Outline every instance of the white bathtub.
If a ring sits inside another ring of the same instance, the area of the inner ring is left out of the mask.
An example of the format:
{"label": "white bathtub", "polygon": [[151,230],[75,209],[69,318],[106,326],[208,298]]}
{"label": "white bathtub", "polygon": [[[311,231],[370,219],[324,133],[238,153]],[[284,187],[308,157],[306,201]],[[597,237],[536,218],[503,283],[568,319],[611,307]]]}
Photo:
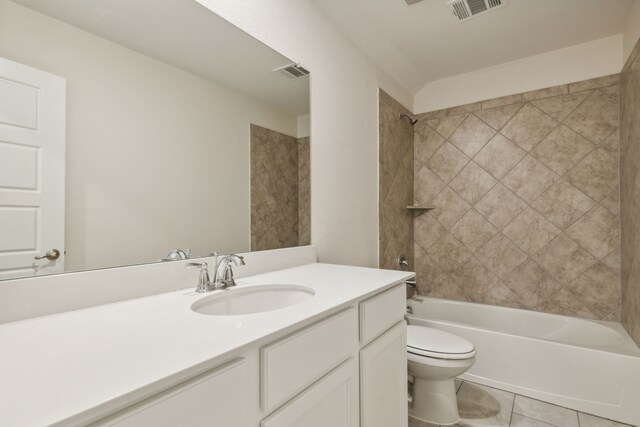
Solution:
{"label": "white bathtub", "polygon": [[461,378],[599,416],[640,426],[640,351],[619,323],[583,319],[523,310],[429,298],[416,298],[409,301],[414,313],[408,316],[409,324],[422,325],[454,333],[471,341],[477,349],[476,364]]}

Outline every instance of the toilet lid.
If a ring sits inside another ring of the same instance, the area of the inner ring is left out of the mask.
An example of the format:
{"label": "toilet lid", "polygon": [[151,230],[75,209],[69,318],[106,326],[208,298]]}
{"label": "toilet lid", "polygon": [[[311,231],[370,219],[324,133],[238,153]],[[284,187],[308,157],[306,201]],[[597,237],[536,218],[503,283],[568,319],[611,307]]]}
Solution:
{"label": "toilet lid", "polygon": [[407,345],[409,353],[430,357],[445,359],[464,359],[473,357],[475,353],[475,349],[472,343],[465,339],[449,333],[435,329],[423,326],[409,325],[407,328]]}

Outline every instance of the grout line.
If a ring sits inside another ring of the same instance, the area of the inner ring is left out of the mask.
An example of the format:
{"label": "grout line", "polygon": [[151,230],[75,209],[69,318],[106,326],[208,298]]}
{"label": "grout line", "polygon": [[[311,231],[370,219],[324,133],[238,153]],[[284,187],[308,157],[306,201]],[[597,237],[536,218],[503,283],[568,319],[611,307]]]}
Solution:
{"label": "grout line", "polygon": [[[541,194],[532,202],[529,205],[532,209],[539,213],[533,206],[542,196],[548,192],[550,188],[557,184],[560,180],[564,179],[571,185],[575,187],[570,181],[567,177],[586,157],[599,148],[598,144],[592,143],[594,142],[582,135],[570,127],[565,125],[568,128],[595,146],[586,154],[577,161],[568,171],[561,175],[558,174],[550,169],[532,155],[534,159],[542,164],[548,169],[552,171],[555,175],[559,177],[554,183]],[[587,97],[573,109],[571,111],[557,126],[534,147],[528,155],[535,150],[536,147],[554,131],[559,127],[563,125],[567,118],[568,118],[595,93],[595,89],[593,89],[591,94]],[[590,209],[582,215],[575,221],[563,229],[558,228],[562,234],[569,228],[582,218],[589,212],[593,209]],[[601,202],[599,202],[590,197],[589,195],[585,194],[586,196],[595,202],[594,207],[598,206]],[[584,194],[583,190],[577,189],[582,193]],[[542,216],[548,221],[549,221],[543,214]],[[540,110],[545,114],[544,111]],[[556,239],[554,238],[552,241]]]}
{"label": "grout line", "polygon": [[[471,113],[484,123],[493,129],[498,133],[501,133],[501,131],[524,107],[529,101],[525,101],[523,100],[519,102],[496,107],[488,108],[490,109],[477,110],[480,111],[486,111],[495,108],[501,108],[510,106],[515,105],[519,103],[521,103],[520,108],[499,128],[501,129],[496,129],[484,120],[476,115],[477,112]],[[503,136],[505,135],[500,134]]]}
{"label": "grout line", "polygon": [[[503,179],[521,163],[525,160],[527,156],[531,156],[534,160],[538,162],[555,176],[553,183],[547,188],[535,199],[530,203],[524,200],[510,189],[507,189],[526,204],[526,207],[523,209],[502,228],[498,227],[475,209],[475,205],[499,184],[504,185],[501,179],[498,179],[492,176],[497,182],[486,192],[483,195],[476,203],[472,204],[468,203],[466,199],[458,194],[449,184],[454,181],[471,162],[477,163],[473,160],[498,133],[513,143],[510,139],[504,136],[501,131],[508,123],[512,121],[515,116],[528,104],[542,113],[549,116],[546,112],[543,111],[531,102],[535,100],[521,100],[522,105],[507,121],[500,129],[496,130],[483,120],[476,115],[475,112],[468,112],[458,114],[464,116],[464,117],[459,124],[450,134],[450,136],[454,134],[467,119],[469,115],[472,115],[486,125],[496,132],[483,146],[461,169],[449,182],[445,182],[445,186],[437,193],[436,197],[440,195],[447,187],[455,194],[471,206],[471,209],[465,211],[465,213],[450,227],[446,227],[439,222],[434,216],[429,213],[434,220],[446,230],[444,234],[450,234],[455,241],[471,252],[471,256],[478,261],[476,254],[477,251],[472,251],[452,234],[450,230],[454,228],[469,212],[471,210],[473,210],[497,229],[499,233],[516,246],[520,247],[502,231],[523,213],[526,209],[530,208],[552,224],[548,219],[534,208],[533,205],[555,185],[559,182],[564,179],[571,185],[572,185],[566,177],[571,172],[590,154],[594,151],[601,148],[600,146],[573,129],[567,126],[572,131],[586,140],[593,144],[594,147],[587,153],[579,159],[575,163],[568,171],[561,175],[552,170],[546,165],[536,158],[532,153],[549,135],[561,126],[566,126],[564,124],[565,120],[571,116],[577,109],[591,98],[600,87],[597,88],[589,89],[591,92],[583,101],[578,104],[561,120],[557,120],[558,124],[550,131],[528,152],[525,150],[526,155],[512,167],[502,178]],[[557,239],[560,235],[565,234],[565,231],[583,218],[590,212],[592,211],[600,205],[602,201],[598,202],[594,200],[589,196],[584,194],[595,203],[594,207],[582,215],[575,221],[563,228],[555,227],[561,232],[540,249],[541,250]],[[450,144],[460,151],[468,158],[470,156],[463,152],[454,144],[450,141],[448,137],[445,137],[443,143],[434,151],[434,155],[446,142]],[[561,290],[566,288],[569,284],[559,283],[565,285],[547,298],[547,300],[557,293]],[[527,257],[526,261],[531,260],[537,264],[533,259],[534,255],[524,252]],[[491,274],[502,283],[504,283],[502,276]],[[563,96],[572,93],[570,92],[566,94],[552,96],[539,99],[545,99]],[[444,136],[427,124],[428,127],[434,131],[438,135],[444,138]],[[428,249],[444,237],[442,236],[428,248],[424,250],[428,254]],[[457,284],[456,281],[451,278],[443,269],[444,275]],[[614,133],[619,131],[619,125],[618,128],[608,136],[605,140],[609,138]],[[588,253],[593,256],[596,260],[601,261],[601,259],[592,254],[587,250]],[[511,104],[505,105],[490,108],[498,108],[516,104],[518,103]],[[468,295],[464,292],[464,288],[459,285],[464,295],[468,298]],[[618,162],[620,157],[620,146],[618,146]],[[574,242],[581,248],[586,250],[578,242]],[[453,115],[440,118],[437,120],[441,120],[445,118],[455,116]],[[615,251],[615,249],[602,258],[605,258]],[[442,266],[435,260],[434,261],[442,270]],[[491,239],[482,246],[483,247],[496,236],[494,235]],[[432,154],[426,162],[430,161],[433,156]],[[508,274],[512,274],[518,267],[517,267]],[[608,87],[619,85],[619,82],[615,85],[609,85]],[[488,110],[483,108],[482,107],[479,111]],[[517,143],[515,145],[522,149]],[[426,164],[427,169],[432,173]],[[485,265],[480,260],[480,264]],[[480,167],[484,171],[486,172],[484,168]],[[580,275],[584,273],[585,272],[581,272]],[[539,303],[536,307],[540,306]],[[586,308],[582,303],[584,308]]]}
{"label": "grout line", "polygon": [[513,418],[515,406],[515,401],[518,395],[514,393],[514,398],[512,404],[510,417],[509,426],[511,426],[513,422]]}

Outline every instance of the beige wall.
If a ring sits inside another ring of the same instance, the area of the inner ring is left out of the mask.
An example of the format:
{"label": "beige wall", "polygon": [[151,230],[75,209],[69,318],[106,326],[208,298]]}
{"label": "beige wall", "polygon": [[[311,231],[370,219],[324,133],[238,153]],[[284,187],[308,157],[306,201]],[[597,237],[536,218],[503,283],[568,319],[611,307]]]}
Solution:
{"label": "beige wall", "polygon": [[515,94],[542,88],[619,73],[624,62],[622,55],[623,35],[616,35],[502,64],[471,72],[449,77],[428,83],[414,96],[414,112],[419,113],[446,108],[491,98]]}
{"label": "beige wall", "polygon": [[529,309],[590,318],[616,320],[620,318],[619,200],[618,175],[619,76],[605,77],[461,106],[420,115],[420,126],[416,126],[415,157],[416,166],[415,187],[416,201],[434,206],[435,210],[416,218],[414,224],[415,252],[419,292],[430,296]]}
{"label": "beige wall", "polygon": [[620,130],[621,174],[621,220],[622,242],[622,321],[636,343],[640,344],[640,189],[640,42],[637,42],[621,75],[621,126]]}
{"label": "beige wall", "polygon": [[198,0],[202,4],[291,59],[300,63],[311,71],[311,159],[311,193],[312,241],[318,248],[319,257],[322,262],[368,266],[376,266],[378,262],[378,87],[382,88],[405,106],[411,106],[413,99],[377,67],[343,35],[309,2],[296,0],[256,0],[234,1]]}
{"label": "beige wall", "polygon": [[245,96],[10,2],[0,4],[0,56],[67,78],[67,167],[66,234],[67,266],[70,270],[135,263],[160,258],[174,247],[191,248],[195,254],[206,254],[214,250],[242,252],[250,249],[249,122],[296,135],[296,118],[275,111]]}
{"label": "beige wall", "polygon": [[413,204],[413,182],[414,178],[413,163],[413,146],[414,130],[408,119],[399,117],[401,113],[410,114],[410,112],[388,94],[381,90],[379,97],[379,211],[379,234],[380,238],[379,247],[379,264],[381,268],[397,269],[399,255],[405,254],[412,268],[414,264],[413,247],[413,213],[406,207]]}

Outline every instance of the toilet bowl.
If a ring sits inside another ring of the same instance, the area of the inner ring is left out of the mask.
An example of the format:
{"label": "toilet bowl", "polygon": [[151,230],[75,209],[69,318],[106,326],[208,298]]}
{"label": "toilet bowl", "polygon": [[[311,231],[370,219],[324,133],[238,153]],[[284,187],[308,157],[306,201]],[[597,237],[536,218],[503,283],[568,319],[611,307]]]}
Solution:
{"label": "toilet bowl", "polygon": [[454,378],[467,371],[475,363],[475,349],[472,343],[460,337],[443,331],[421,326],[409,325],[407,333],[407,353],[409,374],[413,377],[412,398],[409,414],[411,418],[438,425],[454,425],[460,420],[456,397]]}

